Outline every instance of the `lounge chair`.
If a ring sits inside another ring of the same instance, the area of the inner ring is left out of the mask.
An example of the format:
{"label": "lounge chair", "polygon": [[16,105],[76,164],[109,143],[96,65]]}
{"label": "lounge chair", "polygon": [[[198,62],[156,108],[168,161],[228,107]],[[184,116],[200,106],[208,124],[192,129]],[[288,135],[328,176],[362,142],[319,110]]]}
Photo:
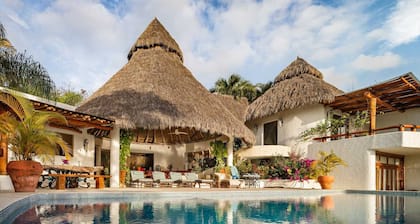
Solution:
{"label": "lounge chair", "polygon": [[145,178],[144,175],[144,171],[131,170],[130,172],[131,174],[131,183],[130,181],[131,186],[140,187],[144,187],[146,184],[151,185],[153,182],[154,181],[150,178]]}
{"label": "lounge chair", "polygon": [[198,185],[198,187],[207,186],[207,185],[211,187],[212,186],[214,181],[210,179],[200,179],[198,176],[198,174],[191,172],[187,172],[189,173],[185,173],[187,183],[190,183],[192,187],[194,187]]}
{"label": "lounge chair", "polygon": [[164,172],[158,171],[154,171],[152,172],[153,182],[154,182],[156,186],[160,186],[164,184],[168,185],[169,186],[173,186],[171,185],[175,182],[171,179],[166,178],[166,176]]}
{"label": "lounge chair", "polygon": [[184,177],[183,177],[182,173],[178,172],[170,172],[169,175],[170,175],[170,179],[179,186],[182,184],[186,184],[190,182]]}

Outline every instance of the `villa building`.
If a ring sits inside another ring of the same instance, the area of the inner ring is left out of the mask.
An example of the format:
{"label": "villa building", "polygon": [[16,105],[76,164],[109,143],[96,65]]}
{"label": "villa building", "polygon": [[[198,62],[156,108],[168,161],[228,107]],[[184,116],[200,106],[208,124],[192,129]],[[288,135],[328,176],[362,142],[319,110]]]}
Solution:
{"label": "villa building", "polygon": [[[409,73],[378,84],[347,93],[324,81],[322,73],[299,56],[275,78],[273,86],[250,105],[243,99],[237,100],[230,96],[212,94],[194,78],[193,74],[183,64],[183,55],[179,46],[158,20],[154,19],[135,42],[128,54],[128,62],[101,87],[77,108],[26,94],[20,94],[30,100],[37,110],[55,111],[65,116],[68,122],[67,126],[52,123],[49,128],[62,136],[71,147],[72,160],[65,162],[63,156],[58,154],[51,165],[103,166],[111,176],[110,187],[119,187],[119,174],[120,130],[129,130],[132,135],[131,156],[127,165],[131,169],[189,171],[192,160],[210,157],[210,141],[220,140],[227,144],[228,152],[227,165],[233,165],[233,148],[235,139],[240,139],[244,147],[235,152],[240,158],[255,159],[267,159],[277,156],[288,156],[291,151],[298,151],[315,160],[320,150],[327,151],[333,150],[348,163],[348,167],[340,167],[334,171],[336,188],[378,190],[420,190],[420,115],[420,83],[414,75]],[[347,114],[352,117],[365,110],[369,117],[368,125],[361,130],[356,130],[348,123],[336,130],[308,141],[301,139],[301,133],[327,120],[339,118]],[[10,159],[5,138],[1,138],[0,159],[0,191],[6,172],[6,165]],[[7,106],[0,101],[0,112],[7,110]],[[0,87],[1,93],[7,94],[8,90]]]}
{"label": "villa building", "polygon": [[[302,59],[298,58],[276,77],[273,87],[248,107],[246,125],[256,134],[256,143],[253,147],[239,151],[239,157],[251,159],[265,159],[277,156],[287,156],[293,150],[300,152],[312,159],[316,159],[320,150],[327,151],[332,150],[347,161],[349,167],[340,167],[334,173],[337,188],[350,189],[387,190],[420,190],[420,182],[417,178],[420,174],[420,132],[416,131],[420,128],[420,83],[412,73],[406,74],[381,83],[348,93],[344,93],[322,80],[322,74],[315,68]],[[316,138],[312,141],[305,141],[300,137],[304,131],[314,127],[327,120],[339,118],[345,114],[349,114],[352,119],[363,111],[367,112],[368,118],[367,125],[356,131],[350,123],[345,124],[334,133],[324,133],[323,137]]]}

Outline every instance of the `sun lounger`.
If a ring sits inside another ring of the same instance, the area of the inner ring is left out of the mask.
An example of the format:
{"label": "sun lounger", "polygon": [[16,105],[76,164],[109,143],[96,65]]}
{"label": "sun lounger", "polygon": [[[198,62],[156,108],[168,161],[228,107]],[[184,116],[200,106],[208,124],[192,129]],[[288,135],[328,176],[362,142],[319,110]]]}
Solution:
{"label": "sun lounger", "polygon": [[139,187],[143,187],[147,184],[150,185],[153,183],[153,179],[149,178],[145,178],[144,175],[144,171],[131,170],[130,172],[131,174],[131,186]]}
{"label": "sun lounger", "polygon": [[170,172],[169,175],[170,175],[170,179],[179,186],[179,185],[188,183],[188,181],[184,178],[183,177],[182,173],[178,172]]}
{"label": "sun lounger", "polygon": [[175,182],[171,179],[166,178],[165,173],[160,171],[153,171],[152,173],[153,181],[156,185],[157,186],[165,185],[172,186],[172,184]]}
{"label": "sun lounger", "polygon": [[198,187],[207,186],[207,184],[210,188],[213,183],[213,180],[207,179],[200,179],[198,176],[198,174],[191,172],[187,173],[185,173],[186,179],[186,181],[190,183],[192,187],[194,187],[198,185]]}

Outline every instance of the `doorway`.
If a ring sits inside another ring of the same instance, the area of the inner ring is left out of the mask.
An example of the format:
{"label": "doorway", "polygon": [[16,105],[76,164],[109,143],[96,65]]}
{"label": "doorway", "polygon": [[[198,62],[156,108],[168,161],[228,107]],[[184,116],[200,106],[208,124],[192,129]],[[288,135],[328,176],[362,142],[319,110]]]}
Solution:
{"label": "doorway", "polygon": [[400,155],[380,152],[376,152],[376,190],[404,190],[404,156]]}

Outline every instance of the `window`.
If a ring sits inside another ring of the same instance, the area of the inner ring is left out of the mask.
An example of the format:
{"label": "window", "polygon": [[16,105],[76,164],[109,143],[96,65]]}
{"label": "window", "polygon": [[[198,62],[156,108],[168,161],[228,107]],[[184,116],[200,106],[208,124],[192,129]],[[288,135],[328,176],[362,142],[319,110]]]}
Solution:
{"label": "window", "polygon": [[265,123],[264,126],[264,145],[277,145],[277,140],[278,130],[277,126],[278,122],[276,121],[272,121],[274,122]]}
{"label": "window", "polygon": [[[60,135],[65,142],[66,142],[70,149],[69,153],[72,155],[73,155],[73,135],[58,133],[58,135]],[[60,146],[57,146],[56,155],[64,156],[65,155],[63,150],[62,150]]]}

